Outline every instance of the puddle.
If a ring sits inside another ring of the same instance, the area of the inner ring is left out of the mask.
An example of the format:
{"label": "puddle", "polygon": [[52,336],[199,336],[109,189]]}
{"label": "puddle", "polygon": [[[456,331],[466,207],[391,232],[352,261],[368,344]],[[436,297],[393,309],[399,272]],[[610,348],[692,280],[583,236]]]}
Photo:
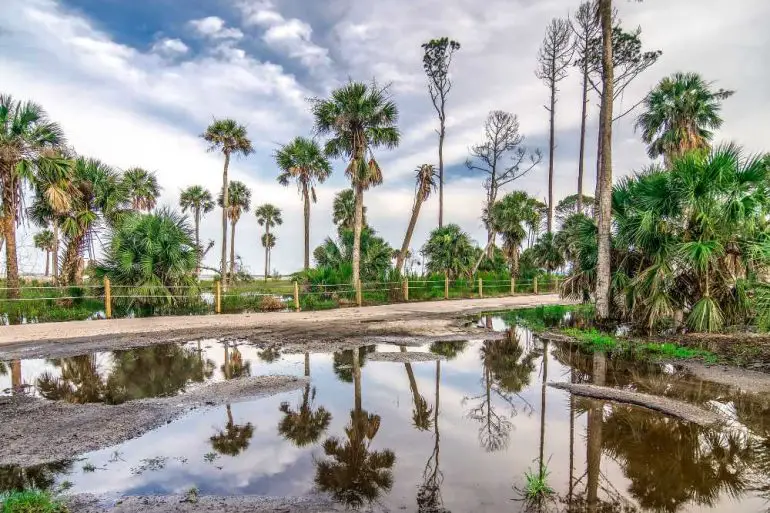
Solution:
{"label": "puddle", "polygon": [[[320,493],[354,509],[373,503],[394,511],[441,512],[525,511],[520,492],[525,486],[525,473],[543,464],[548,470],[548,483],[559,496],[549,507],[560,511],[741,512],[765,511],[770,488],[770,398],[698,380],[675,367],[623,362],[577,352],[569,347],[539,341],[526,329],[514,326],[506,340],[442,342],[406,350],[443,354],[444,361],[405,363],[368,361],[367,353],[401,350],[386,344],[335,353],[289,354],[256,348],[245,342],[224,344],[213,340],[101,353],[75,358],[7,362],[0,370],[0,390],[16,391],[77,402],[116,402],[147,397],[174,396],[206,382],[269,374],[310,375],[312,384],[298,391],[199,411],[115,447],[84,454],[80,459],[26,469],[0,467],[0,490],[33,485],[43,488],[64,485],[72,491],[117,495],[183,493],[194,486],[203,494],[230,495],[309,496]],[[551,381],[595,383],[658,394],[719,410],[731,421],[721,429],[702,428],[643,409],[580,398],[544,385]],[[482,317],[478,325],[493,330],[509,329],[512,315]]]}

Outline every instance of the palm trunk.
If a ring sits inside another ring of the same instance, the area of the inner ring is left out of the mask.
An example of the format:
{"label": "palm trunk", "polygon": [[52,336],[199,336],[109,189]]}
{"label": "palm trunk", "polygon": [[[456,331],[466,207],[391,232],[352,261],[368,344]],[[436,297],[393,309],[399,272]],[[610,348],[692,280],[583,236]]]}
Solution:
{"label": "palm trunk", "polygon": [[362,401],[361,378],[361,373],[359,357],[360,348],[353,349],[353,367],[354,389],[354,406],[356,413],[357,418],[362,409]]}
{"label": "palm trunk", "polygon": [[20,285],[17,256],[16,235],[16,191],[17,185],[15,173],[9,164],[3,172],[4,177],[2,194],[3,204],[3,233],[5,241],[6,251],[6,275],[7,297],[10,299],[17,299],[20,295]]}
{"label": "palm trunk", "polygon": [[200,244],[199,231],[201,213],[199,208],[195,208],[195,233],[196,251],[197,259],[196,272],[196,276],[200,274],[200,268],[202,257],[202,253]]}
{"label": "palm trunk", "polygon": [[601,182],[599,210],[596,308],[597,319],[601,320],[609,318],[610,298],[611,266],[610,254],[611,248],[611,219],[612,173],[612,122],[614,79],[612,36],[612,0],[600,0],[600,14],[602,27],[603,45],[602,63],[603,67],[603,87],[601,117],[603,126],[601,132],[602,137]]}
{"label": "palm trunk", "polygon": [[225,160],[223,172],[223,185],[222,194],[223,198],[222,213],[222,239],[221,262],[220,268],[222,284],[226,291],[227,285],[227,276],[226,272],[227,256],[227,212],[229,203],[228,188],[228,171],[230,158],[230,154],[226,150],[225,155]]}
{"label": "palm trunk", "polygon": [[231,405],[228,403],[226,406],[227,415],[228,421],[227,426],[230,427],[234,425],[234,421],[231,408]]}
{"label": "palm trunk", "polygon": [[52,263],[53,281],[55,284],[58,282],[59,274],[59,228],[58,221],[54,218],[53,224],[54,244],[54,248],[52,254]]}
{"label": "palm trunk", "polygon": [[46,257],[45,266],[45,276],[48,277],[50,273],[50,251],[46,250],[45,253]]}
{"label": "palm trunk", "polygon": [[234,219],[231,223],[231,229],[230,252],[230,265],[229,270],[230,280],[233,280],[235,275],[235,252],[234,248],[235,236],[236,221]]}
{"label": "palm trunk", "polygon": [[362,300],[362,296],[360,274],[361,240],[363,209],[363,189],[359,184],[355,184],[355,205],[354,228],[353,260],[352,265],[353,280],[356,293],[356,304],[361,307]]}
{"label": "palm trunk", "polygon": [[[588,413],[587,430],[587,510],[592,513],[596,512],[598,508],[598,493],[600,473],[603,420],[603,402],[593,401]],[[606,361],[604,353],[595,353],[593,357],[593,384],[603,386],[605,382],[606,368]]]}
{"label": "palm trunk", "polygon": [[577,212],[582,214],[583,208],[583,184],[584,168],[585,142],[587,115],[588,93],[588,60],[584,59],[583,73],[582,110],[581,122],[580,143],[579,157],[578,180],[578,187]]}
{"label": "palm trunk", "polygon": [[310,355],[307,351],[304,354],[304,376],[309,377],[310,375]]}
{"label": "palm trunk", "polygon": [[266,227],[265,234],[266,234],[265,241],[265,262],[264,281],[266,282],[268,278],[269,270],[269,225],[270,224],[266,223]]}
{"label": "palm trunk", "polygon": [[443,110],[443,104],[442,104],[440,120],[439,145],[438,153],[439,157],[439,219],[438,224],[439,228],[443,228],[443,209],[444,197],[443,193],[444,183],[443,147],[445,135],[445,116]]}
{"label": "palm trunk", "polygon": [[310,266],[310,242],[309,238],[310,224],[310,198],[307,183],[303,183],[304,214],[304,269],[307,270]]}
{"label": "palm trunk", "polygon": [[406,257],[413,233],[421,208],[423,201],[422,196],[418,190],[415,200],[415,203],[413,208],[411,218],[404,239],[401,250],[398,255],[396,265],[396,270],[401,271],[403,265]]}
{"label": "palm trunk", "polygon": [[83,246],[85,242],[86,233],[79,233],[70,238],[64,255],[62,273],[63,279],[66,284],[76,284],[78,276],[79,258],[83,250]]}
{"label": "palm trunk", "polygon": [[[552,234],[553,228],[554,198],[553,184],[554,170],[555,136],[555,115],[556,93],[556,84],[552,81],[551,86],[550,113],[550,133],[549,156],[548,196],[548,209],[547,232]],[[552,65],[555,67],[555,61]]]}

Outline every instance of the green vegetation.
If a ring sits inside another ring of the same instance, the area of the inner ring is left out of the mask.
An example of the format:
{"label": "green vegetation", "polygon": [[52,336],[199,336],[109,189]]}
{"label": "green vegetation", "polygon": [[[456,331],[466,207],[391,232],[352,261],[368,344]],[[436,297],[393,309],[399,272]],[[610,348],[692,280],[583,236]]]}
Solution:
{"label": "green vegetation", "polygon": [[532,503],[539,503],[549,498],[555,493],[553,489],[548,483],[548,477],[550,473],[545,466],[536,471],[530,470],[525,471],[525,479],[526,481],[524,493],[526,501]]}
{"label": "green vegetation", "polygon": [[18,491],[0,494],[0,504],[2,513],[66,513],[68,510],[64,502],[56,498],[48,491],[34,490]]}
{"label": "green vegetation", "polygon": [[577,340],[583,348],[592,352],[600,352],[638,359],[660,358],[665,359],[702,359],[710,363],[715,363],[719,358],[715,353],[701,349],[697,349],[666,342],[661,343],[640,341],[612,336],[594,329],[565,328],[561,332]]}

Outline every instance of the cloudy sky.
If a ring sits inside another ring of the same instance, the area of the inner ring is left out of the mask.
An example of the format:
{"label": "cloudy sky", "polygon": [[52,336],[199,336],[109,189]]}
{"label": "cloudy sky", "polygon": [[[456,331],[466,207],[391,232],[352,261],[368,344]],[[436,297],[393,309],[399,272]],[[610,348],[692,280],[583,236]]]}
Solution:
{"label": "cloudy sky", "polygon": [[[70,143],[82,154],[98,158],[121,169],[137,166],[156,171],[163,190],[161,204],[177,205],[180,189],[200,183],[214,192],[221,183],[221,157],[208,153],[199,135],[214,117],[233,117],[247,126],[256,154],[233,164],[230,177],[248,183],[255,205],[270,201],[284,209],[284,221],[272,261],[283,274],[300,268],[302,261],[302,206],[295,187],[280,187],[272,155],[277,145],[313,131],[306,98],[325,95],[349,79],[393,84],[391,90],[400,110],[401,145],[396,150],[378,152],[386,183],[365,196],[371,224],[395,247],[400,246],[412,203],[414,168],[422,163],[436,163],[436,123],[421,64],[421,42],[446,35],[463,43],[453,63],[454,87],[448,104],[446,220],[460,224],[479,242],[485,239],[479,217],[483,201],[482,178],[463,167],[470,145],[481,140],[484,117],[497,108],[518,114],[527,145],[547,150],[547,88],[534,76],[537,50],[549,19],[575,11],[580,0],[389,0],[381,3],[368,0],[3,0],[0,4],[0,91],[41,103],[63,127]],[[770,99],[766,69],[770,59],[770,34],[764,26],[770,14],[767,0],[647,0],[642,3],[615,0],[625,27],[641,26],[644,48],[663,50],[662,59],[628,88],[618,107],[633,105],[662,77],[676,71],[697,71],[718,86],[738,91],[724,106],[725,125],[716,139],[737,141],[753,152],[768,148],[763,140]],[[556,199],[575,192],[580,104],[579,79],[574,72],[562,85],[557,106]],[[318,203],[312,207],[311,246],[334,233],[330,209],[334,194],[346,186],[343,162],[336,161],[334,175],[318,190]],[[614,154],[616,177],[649,163],[630,116],[617,122]],[[257,222],[251,214],[238,224],[237,250],[253,273],[264,269]],[[547,193],[547,162],[513,185],[543,199]],[[411,246],[418,249],[437,221],[437,201],[433,199],[425,206]],[[43,257],[31,249],[31,229],[23,230],[21,267],[26,272],[42,270]],[[203,221],[202,238],[219,240],[219,217],[213,212]],[[588,155],[594,155],[597,102],[591,101]],[[589,192],[595,185],[589,171],[585,186]],[[217,248],[207,258],[214,265]]]}

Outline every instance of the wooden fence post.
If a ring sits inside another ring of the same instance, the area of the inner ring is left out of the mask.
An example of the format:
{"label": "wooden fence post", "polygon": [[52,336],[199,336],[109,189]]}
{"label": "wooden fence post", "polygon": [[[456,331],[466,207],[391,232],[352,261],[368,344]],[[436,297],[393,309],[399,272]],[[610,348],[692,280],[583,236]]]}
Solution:
{"label": "wooden fence post", "polygon": [[299,290],[297,281],[294,281],[294,301],[295,311],[298,312],[300,311]]}
{"label": "wooden fence post", "polygon": [[483,282],[481,277],[479,277],[478,282],[479,297],[482,298],[483,298]]}
{"label": "wooden fence post", "polygon": [[449,299],[449,280],[448,275],[449,274],[445,273],[444,294],[444,299]]}
{"label": "wooden fence post", "polygon": [[104,277],[104,281],[105,295],[104,294],[105,310],[105,315],[108,320],[112,317],[111,298],[111,289],[110,282],[109,278]]}
{"label": "wooden fence post", "polygon": [[538,293],[538,280],[536,275],[533,280],[533,292],[536,296]]}
{"label": "wooden fence post", "polygon": [[220,279],[215,282],[215,313],[220,314],[221,312],[221,290],[222,284]]}
{"label": "wooden fence post", "polygon": [[513,277],[511,277],[511,296],[515,295],[515,278]]}
{"label": "wooden fence post", "polygon": [[409,301],[409,289],[408,278],[405,278],[403,282],[403,291],[404,301],[407,302]]}

